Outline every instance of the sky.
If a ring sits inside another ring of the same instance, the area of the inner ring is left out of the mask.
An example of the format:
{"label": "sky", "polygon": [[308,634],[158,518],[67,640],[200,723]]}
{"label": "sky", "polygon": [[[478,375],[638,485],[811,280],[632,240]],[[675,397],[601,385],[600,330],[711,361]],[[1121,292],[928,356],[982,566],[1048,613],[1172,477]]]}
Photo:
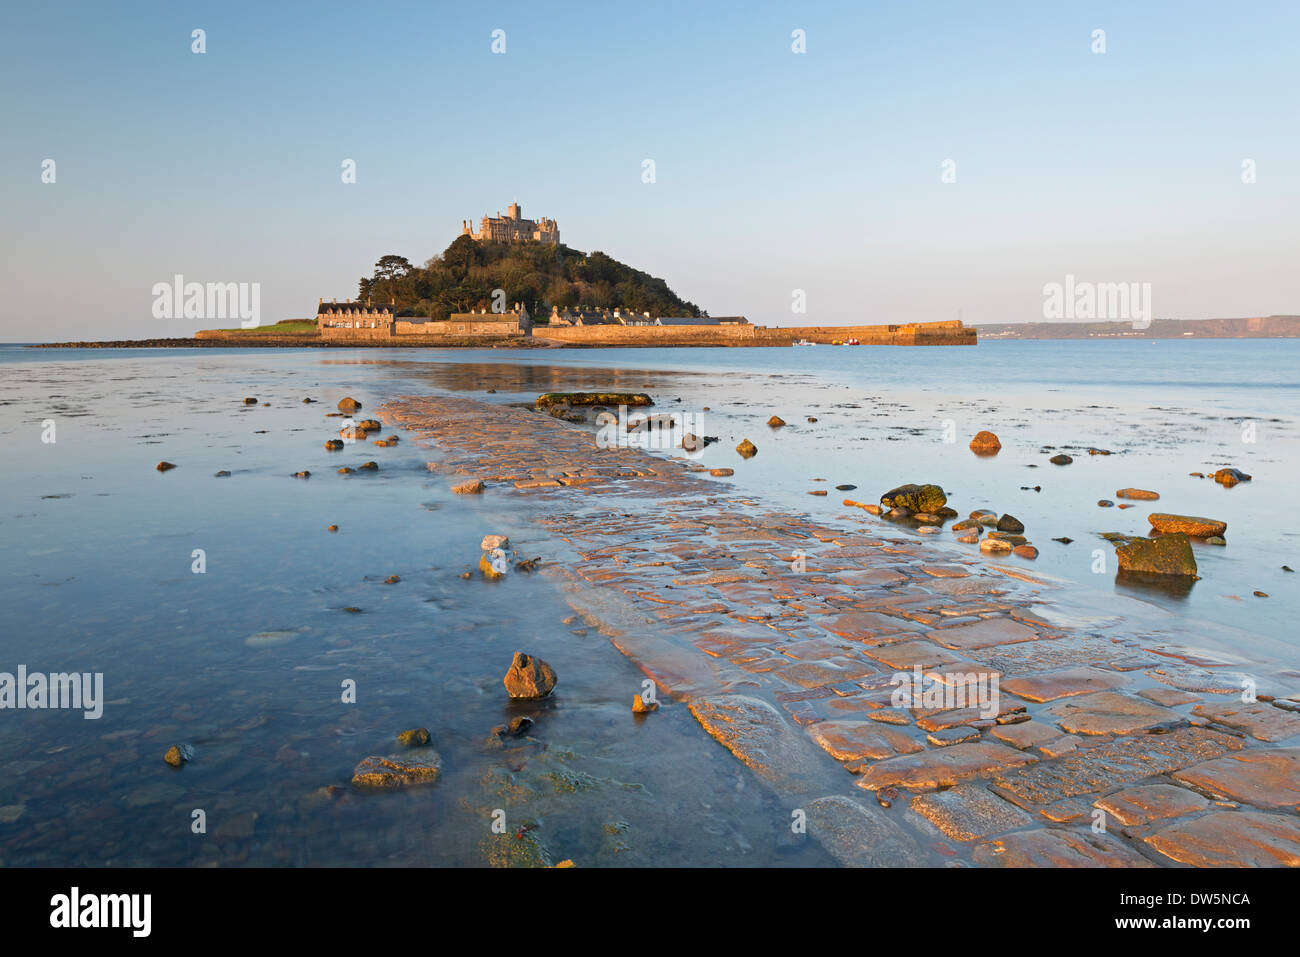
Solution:
{"label": "sky", "polygon": [[[9,5],[0,31],[0,342],[188,336],[198,328],[237,324],[152,316],[157,282],[259,283],[262,324],[314,314],[318,299],[349,298],[385,253],[420,263],[439,253],[471,222],[520,202],[524,216],[556,218],[566,246],[604,253],[666,280],[676,293],[716,315],[743,315],[762,325],[829,325],[962,319],[968,323],[1042,321],[1047,283],[1148,283],[1156,319],[1300,314],[1300,50],[1300,4],[995,2],[783,3],[388,3],[98,2]],[[193,30],[204,30],[205,53],[193,53]],[[356,183],[343,183],[344,161],[355,161]]]}

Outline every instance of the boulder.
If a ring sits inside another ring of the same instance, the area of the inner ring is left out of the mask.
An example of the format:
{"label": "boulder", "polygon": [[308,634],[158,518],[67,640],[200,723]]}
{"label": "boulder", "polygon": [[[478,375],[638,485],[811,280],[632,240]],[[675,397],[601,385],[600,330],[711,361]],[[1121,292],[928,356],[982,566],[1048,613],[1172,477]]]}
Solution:
{"label": "boulder", "polygon": [[352,782],[353,787],[367,789],[398,789],[420,784],[430,784],[436,781],[440,772],[440,758],[435,752],[428,756],[417,758],[398,755],[366,757],[355,767]]}
{"label": "boulder", "polygon": [[337,407],[340,412],[347,413],[353,412],[361,408],[361,403],[350,397],[346,397],[339,401]]}
{"label": "boulder", "polygon": [[980,542],[980,551],[986,554],[1000,555],[1005,554],[1010,554],[1013,550],[1013,546],[1010,542],[994,538],[987,538]]}
{"label": "boulder", "polygon": [[178,768],[183,764],[192,760],[194,755],[194,748],[188,744],[172,745],[164,755],[164,761],[171,766]]}
{"label": "boulder", "polygon": [[742,457],[747,459],[753,457],[758,451],[756,446],[749,440],[745,438],[735,449]]}
{"label": "boulder", "polygon": [[258,399],[254,397],[245,397],[242,402],[246,405],[257,405]]}
{"label": "boulder", "polygon": [[336,451],[344,449],[344,442],[340,439],[333,439],[325,442],[324,446],[327,451]]}
{"label": "boulder", "polygon": [[156,465],[156,469],[161,472],[173,469],[176,467],[174,464],[166,461],[161,461]]}
{"label": "boulder", "polygon": [[978,455],[993,455],[1000,451],[1001,445],[999,438],[991,431],[979,431],[971,441],[969,445],[970,450]]}
{"label": "boulder", "polygon": [[1184,533],[1179,532],[1152,539],[1144,538],[1134,538],[1116,546],[1116,554],[1121,572],[1134,572],[1144,574],[1196,578],[1197,566],[1188,536]]}
{"label": "boulder", "polygon": [[1020,544],[1013,548],[1013,552],[1016,556],[1032,560],[1038,558],[1038,551],[1036,547],[1030,544]]}
{"label": "boulder", "polygon": [[367,431],[363,428],[359,426],[351,426],[341,429],[339,434],[341,439],[354,440],[365,440],[367,436]]}
{"label": "boulder", "polygon": [[913,513],[935,513],[946,505],[946,494],[940,486],[933,484],[907,484],[893,489],[883,494],[880,499],[881,508],[892,509],[901,508]]}
{"label": "boulder", "polygon": [[366,419],[358,423],[359,428],[368,432],[382,430],[382,424],[376,420],[372,419]]}
{"label": "boulder", "polygon": [[1154,531],[1162,534],[1183,533],[1189,536],[1203,538],[1222,537],[1226,531],[1226,522],[1202,517],[1162,513],[1152,513],[1148,519]]}
{"label": "boulder", "polygon": [[1121,499],[1142,500],[1158,500],[1161,496],[1155,491],[1133,488],[1124,488],[1116,491],[1116,497]]}
{"label": "boulder", "polygon": [[766,422],[770,427],[777,428],[788,424],[778,416],[774,415]]}
{"label": "boulder", "polygon": [[511,666],[504,678],[504,684],[511,698],[518,699],[533,699],[547,697],[556,685],[557,677],[550,665],[540,659],[521,652],[515,652]]}
{"label": "boulder", "polygon": [[1003,514],[997,521],[997,530],[1003,532],[1007,532],[1015,534],[1022,534],[1025,528],[1023,523],[1010,514]]}
{"label": "boulder", "polygon": [[1218,483],[1227,487],[1231,487],[1241,482],[1250,481],[1252,476],[1233,468],[1223,468],[1215,472],[1214,476],[1214,480]]}
{"label": "boulder", "polygon": [[507,536],[499,534],[490,534],[484,536],[481,542],[481,548],[485,551],[491,551],[495,549],[505,549],[509,547],[509,540]]}
{"label": "boulder", "polygon": [[452,492],[458,494],[478,494],[484,491],[485,486],[482,480],[478,479],[470,479],[457,484],[452,487]]}
{"label": "boulder", "polygon": [[1053,456],[1049,459],[1050,463],[1057,465],[1066,465],[1071,464],[1073,460],[1071,456],[1063,453]]}

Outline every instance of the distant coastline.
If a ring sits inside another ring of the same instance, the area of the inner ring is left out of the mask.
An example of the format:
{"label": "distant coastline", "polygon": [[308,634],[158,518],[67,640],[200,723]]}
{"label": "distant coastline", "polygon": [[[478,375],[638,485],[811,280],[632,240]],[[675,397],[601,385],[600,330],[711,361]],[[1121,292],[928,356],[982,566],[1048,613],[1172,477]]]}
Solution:
{"label": "distant coastline", "polygon": [[1264,317],[1195,320],[1157,319],[1142,328],[1135,327],[1134,323],[1125,321],[1081,322],[1039,322],[996,324],[983,324],[976,326],[980,338],[988,340],[1007,339],[1143,339],[1224,338],[1300,338],[1300,316],[1277,315]]}

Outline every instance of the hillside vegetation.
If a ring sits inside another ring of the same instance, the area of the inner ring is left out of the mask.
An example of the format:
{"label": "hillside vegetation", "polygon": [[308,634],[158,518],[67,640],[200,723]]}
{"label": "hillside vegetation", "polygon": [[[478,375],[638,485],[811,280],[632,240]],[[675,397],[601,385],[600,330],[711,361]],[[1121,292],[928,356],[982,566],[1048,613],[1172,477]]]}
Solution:
{"label": "hillside vegetation", "polygon": [[637,313],[648,312],[653,316],[700,316],[708,314],[674,294],[665,281],[635,269],[597,251],[589,254],[561,245],[519,244],[476,241],[462,234],[440,254],[418,268],[402,256],[386,255],[377,262],[372,276],[359,281],[359,299],[383,303],[395,301],[399,315],[424,316],[445,320],[451,313],[493,309],[493,289],[504,289],[506,305],[522,301],[536,319],[549,315],[552,306],[566,307],[621,308]]}

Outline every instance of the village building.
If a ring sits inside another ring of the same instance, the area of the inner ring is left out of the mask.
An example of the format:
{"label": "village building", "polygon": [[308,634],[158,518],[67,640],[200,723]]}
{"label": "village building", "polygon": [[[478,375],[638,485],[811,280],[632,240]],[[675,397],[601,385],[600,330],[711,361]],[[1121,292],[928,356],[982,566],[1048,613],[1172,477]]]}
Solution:
{"label": "village building", "polygon": [[544,244],[558,244],[560,237],[558,225],[555,221],[544,217],[537,221],[522,218],[522,209],[518,203],[512,203],[508,208],[506,216],[502,216],[499,211],[495,217],[483,216],[478,233],[473,232],[467,219],[462,225],[462,235],[467,235],[477,241],[516,242],[534,242]]}
{"label": "village building", "polygon": [[318,305],[317,324],[318,330],[333,329],[372,329],[381,330],[386,327],[390,330],[396,319],[394,303],[376,306],[369,302],[364,303],[347,300],[343,303],[338,303],[337,298],[327,305],[321,297]]}

